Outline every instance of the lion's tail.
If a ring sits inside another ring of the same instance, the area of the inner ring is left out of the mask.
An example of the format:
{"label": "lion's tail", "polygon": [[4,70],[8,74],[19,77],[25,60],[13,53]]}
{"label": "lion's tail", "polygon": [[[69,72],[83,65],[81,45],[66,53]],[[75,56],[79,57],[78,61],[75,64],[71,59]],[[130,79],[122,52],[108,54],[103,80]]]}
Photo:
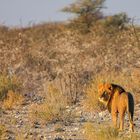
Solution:
{"label": "lion's tail", "polygon": [[134,127],[133,121],[134,111],[134,100],[132,94],[128,92],[128,107],[127,108],[128,114],[130,125],[132,131],[134,131],[133,128],[134,130],[133,126]]}

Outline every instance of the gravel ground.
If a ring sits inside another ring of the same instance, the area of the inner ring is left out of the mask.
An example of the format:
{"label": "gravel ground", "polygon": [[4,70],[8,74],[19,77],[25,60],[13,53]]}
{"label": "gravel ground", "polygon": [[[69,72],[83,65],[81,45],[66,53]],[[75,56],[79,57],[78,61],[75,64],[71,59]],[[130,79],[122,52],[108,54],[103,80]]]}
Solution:
{"label": "gravel ground", "polygon": [[[83,127],[86,122],[90,122],[94,124],[101,124],[105,122],[108,124],[111,124],[111,117],[107,110],[102,112],[96,113],[92,113],[82,112],[82,107],[80,104],[68,109],[72,109],[72,111],[78,113],[76,114],[81,114],[77,117],[73,118],[73,122],[69,124],[65,124],[61,122],[51,123],[47,123],[33,122],[30,118],[30,111],[29,109],[32,104],[30,103],[31,104],[24,105],[21,107],[17,107],[12,110],[4,111],[1,112],[0,123],[6,127],[6,134],[4,138],[6,140],[12,140],[21,139],[29,140],[27,139],[34,140],[82,140],[86,139],[83,134],[84,132]],[[135,117],[134,115],[135,131],[136,133],[140,133],[140,104],[137,104],[135,108]],[[125,119],[127,123],[125,123],[125,129],[129,124],[127,114],[125,118]],[[128,135],[128,128],[127,130],[126,128],[123,133]]]}

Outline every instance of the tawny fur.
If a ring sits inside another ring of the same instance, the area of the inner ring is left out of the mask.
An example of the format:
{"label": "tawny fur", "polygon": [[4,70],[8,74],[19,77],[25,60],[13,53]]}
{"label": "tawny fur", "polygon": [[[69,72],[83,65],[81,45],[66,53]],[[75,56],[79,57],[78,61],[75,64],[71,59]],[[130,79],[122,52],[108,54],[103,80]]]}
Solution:
{"label": "tawny fur", "polygon": [[115,127],[117,127],[117,123],[118,113],[119,113],[120,122],[119,129],[122,130],[123,130],[124,126],[124,120],[125,112],[128,112],[128,114],[130,126],[131,131],[134,131],[133,119],[134,109],[134,102],[132,94],[128,92],[125,92],[125,91],[121,86],[113,84],[103,83],[105,84],[100,84],[98,87],[99,97],[99,101],[105,104],[112,116],[112,120]]}

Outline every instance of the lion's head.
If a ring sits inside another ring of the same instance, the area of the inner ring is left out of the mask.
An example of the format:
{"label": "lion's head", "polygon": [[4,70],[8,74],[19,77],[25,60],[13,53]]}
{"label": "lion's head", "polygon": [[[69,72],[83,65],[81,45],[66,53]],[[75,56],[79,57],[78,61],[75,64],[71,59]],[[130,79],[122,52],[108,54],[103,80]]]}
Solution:
{"label": "lion's head", "polygon": [[111,84],[107,83],[101,83],[103,84],[99,84],[98,87],[99,98],[98,98],[100,102],[104,103],[103,104],[107,106],[108,103],[111,97],[113,88]]}

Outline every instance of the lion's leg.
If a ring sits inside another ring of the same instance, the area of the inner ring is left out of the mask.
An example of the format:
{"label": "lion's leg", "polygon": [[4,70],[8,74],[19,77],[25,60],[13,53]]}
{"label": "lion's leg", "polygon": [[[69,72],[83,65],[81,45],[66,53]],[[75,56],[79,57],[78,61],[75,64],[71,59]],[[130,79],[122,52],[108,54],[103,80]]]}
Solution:
{"label": "lion's leg", "polygon": [[112,119],[114,127],[117,128],[117,112],[112,112]]}
{"label": "lion's leg", "polygon": [[130,131],[134,132],[134,128],[133,119],[132,115],[129,113],[128,114],[129,118],[130,130]]}
{"label": "lion's leg", "polygon": [[125,112],[120,112],[120,126],[119,130],[122,131],[124,127],[124,116]]}
{"label": "lion's leg", "polygon": [[130,130],[133,132],[134,132],[134,128],[133,121],[131,121],[129,122],[130,126]]}

